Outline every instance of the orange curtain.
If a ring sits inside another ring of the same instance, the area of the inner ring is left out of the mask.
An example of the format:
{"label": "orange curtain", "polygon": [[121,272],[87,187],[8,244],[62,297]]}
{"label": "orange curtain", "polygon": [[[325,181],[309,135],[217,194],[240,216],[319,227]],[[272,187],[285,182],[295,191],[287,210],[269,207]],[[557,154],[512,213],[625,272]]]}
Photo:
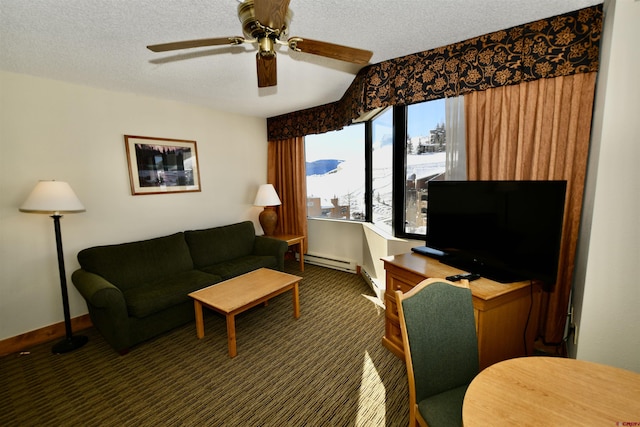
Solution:
{"label": "orange curtain", "polygon": [[[306,192],[304,137],[296,137],[288,139],[268,142],[268,169],[267,182],[273,184],[281,200],[282,204],[278,208],[278,220],[275,233],[282,234],[291,234],[308,236],[307,229]],[[307,252],[309,238],[305,238],[303,252]]]}
{"label": "orange curtain", "polygon": [[563,337],[574,269],[574,263],[580,220],[589,145],[596,72],[546,79],[541,79],[518,85],[495,88],[465,95],[465,110],[467,135],[468,180],[567,180],[567,189],[564,224],[559,263],[559,271],[554,292],[544,294],[539,332],[545,342],[559,344]]}

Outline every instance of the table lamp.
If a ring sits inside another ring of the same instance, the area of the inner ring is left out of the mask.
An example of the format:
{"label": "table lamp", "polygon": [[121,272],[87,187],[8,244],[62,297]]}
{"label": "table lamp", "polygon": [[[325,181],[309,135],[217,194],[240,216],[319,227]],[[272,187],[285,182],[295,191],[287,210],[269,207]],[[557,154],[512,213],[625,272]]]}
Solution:
{"label": "table lamp", "polygon": [[272,236],[274,233],[277,221],[277,214],[273,207],[282,204],[272,184],[264,184],[260,186],[253,205],[264,207],[263,211],[259,214],[259,222],[266,236]]}
{"label": "table lamp", "polygon": [[89,339],[85,336],[72,336],[67,287],[63,253],[60,226],[60,219],[64,213],[78,213],[86,210],[67,182],[51,180],[50,181],[39,181],[19,210],[22,212],[48,214],[53,218],[54,224],[60,280],[65,321],[66,339],[52,346],[52,352],[56,354],[69,352],[83,346]]}

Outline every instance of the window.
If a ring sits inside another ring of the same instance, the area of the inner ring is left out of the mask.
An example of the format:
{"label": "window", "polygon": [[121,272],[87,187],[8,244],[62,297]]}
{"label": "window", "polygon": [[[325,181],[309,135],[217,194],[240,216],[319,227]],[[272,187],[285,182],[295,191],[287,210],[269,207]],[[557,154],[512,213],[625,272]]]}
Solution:
{"label": "window", "polygon": [[393,150],[394,146],[393,117],[393,109],[389,109],[384,112],[373,119],[371,124],[372,130],[372,204],[372,221],[376,226],[389,233],[392,233],[393,205]]}
{"label": "window", "polygon": [[364,221],[366,217],[365,194],[365,124],[356,124],[340,130],[317,135],[309,135],[305,137],[306,176],[307,184],[307,217],[318,217]]}
{"label": "window", "polygon": [[444,179],[446,162],[445,105],[444,99],[408,105],[406,124],[407,133],[404,154],[405,175],[404,190],[404,234],[425,236],[426,230],[427,182],[436,179]]}
{"label": "window", "polygon": [[379,228],[391,234],[410,238],[423,239],[426,233],[427,182],[434,179],[443,179],[447,163],[445,113],[445,100],[441,99],[408,106],[389,108],[366,123],[355,124],[338,131],[305,136],[308,216],[365,221],[371,221]]}

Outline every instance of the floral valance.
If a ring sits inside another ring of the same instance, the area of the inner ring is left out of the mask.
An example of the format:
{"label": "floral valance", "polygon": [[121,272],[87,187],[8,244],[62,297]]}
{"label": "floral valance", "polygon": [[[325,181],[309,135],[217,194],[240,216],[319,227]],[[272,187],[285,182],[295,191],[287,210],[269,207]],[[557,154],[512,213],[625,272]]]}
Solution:
{"label": "floral valance", "polygon": [[267,120],[269,141],[278,140],[341,129],[366,112],[393,105],[403,105],[415,103],[534,80],[597,71],[599,66],[599,46],[602,29],[603,13],[602,4],[495,32],[450,45],[370,65],[360,71],[342,98],[335,102],[270,118]]}

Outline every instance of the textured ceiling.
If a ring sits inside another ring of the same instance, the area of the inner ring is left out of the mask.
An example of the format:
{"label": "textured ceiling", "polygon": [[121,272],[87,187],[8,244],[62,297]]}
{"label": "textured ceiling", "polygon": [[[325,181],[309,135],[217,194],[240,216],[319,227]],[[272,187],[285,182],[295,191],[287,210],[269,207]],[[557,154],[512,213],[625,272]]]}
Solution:
{"label": "textured ceiling", "polygon": [[[342,97],[359,67],[337,61],[289,51],[282,45],[278,51],[278,87],[257,89],[254,47],[247,44],[237,47],[204,48],[154,54],[145,47],[150,44],[214,37],[243,36],[237,16],[237,0],[0,0],[0,69],[95,87],[181,101],[227,111],[261,117],[268,117],[334,101]],[[336,43],[373,51],[372,63],[430,49],[509,27],[602,3],[600,0],[291,0],[293,15],[289,35]]]}

